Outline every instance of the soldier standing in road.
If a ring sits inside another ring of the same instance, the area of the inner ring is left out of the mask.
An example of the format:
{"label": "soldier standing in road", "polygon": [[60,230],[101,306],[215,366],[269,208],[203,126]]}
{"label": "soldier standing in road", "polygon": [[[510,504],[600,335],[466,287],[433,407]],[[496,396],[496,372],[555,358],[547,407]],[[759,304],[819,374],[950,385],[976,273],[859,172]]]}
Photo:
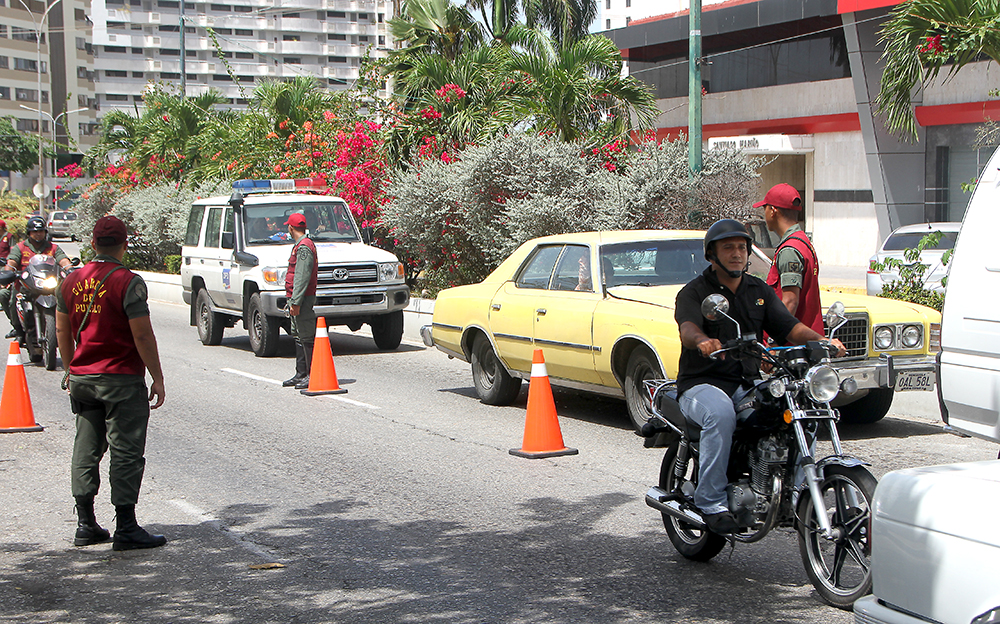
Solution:
{"label": "soldier standing in road", "polygon": [[284,387],[293,386],[299,390],[308,388],[312,356],[316,327],[316,316],[314,312],[318,277],[317,251],[314,243],[306,234],[306,220],[303,214],[291,214],[285,223],[288,227],[288,231],[295,243],[290,256],[285,282],[287,307],[291,320],[291,329],[296,342],[296,372],[293,377],[283,382]]}
{"label": "soldier standing in road", "polygon": [[[112,215],[98,219],[93,231],[92,247],[96,253],[94,260],[66,277],[57,293],[56,325],[59,350],[64,365],[68,362],[69,393],[73,412],[77,415],[71,474],[78,521],[74,544],[81,546],[107,541],[111,535],[96,522],[94,500],[100,485],[99,463],[110,445],[109,479],[116,516],[113,551],[158,547],[167,543],[164,536],[150,534],[136,523],[135,511],[145,465],[144,452],[150,410],[162,406],[165,396],[164,381],[146,299],[146,285],[141,277],[124,268],[121,263],[127,247],[127,231],[123,222]],[[148,395],[145,382],[146,369],[153,380]]]}
{"label": "soldier standing in road", "polygon": [[822,336],[825,332],[820,299],[818,277],[819,263],[813,245],[799,223],[798,217],[802,209],[801,199],[797,191],[790,185],[783,183],[771,187],[762,201],[754,204],[755,208],[764,207],[764,216],[768,229],[782,237],[775,251],[772,266],[765,282],[773,288],[790,313],[801,322]]}

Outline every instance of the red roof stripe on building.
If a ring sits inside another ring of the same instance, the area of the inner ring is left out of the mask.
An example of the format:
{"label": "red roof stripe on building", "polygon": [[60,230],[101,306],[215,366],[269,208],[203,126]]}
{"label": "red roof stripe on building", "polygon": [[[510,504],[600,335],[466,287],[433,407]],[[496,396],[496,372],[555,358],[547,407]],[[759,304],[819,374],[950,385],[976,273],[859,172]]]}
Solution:
{"label": "red roof stripe on building", "polygon": [[841,14],[885,7],[897,5],[903,0],[838,0],[838,13]]}
{"label": "red roof stripe on building", "polygon": [[[857,113],[838,114],[767,120],[755,120],[703,125],[702,134],[704,139],[717,137],[768,134],[813,134],[835,132],[860,131],[860,121]],[[688,131],[687,126],[657,129],[657,139],[674,139]]]}
{"label": "red roof stripe on building", "polygon": [[1000,101],[981,101],[979,102],[961,103],[932,106],[916,106],[915,111],[916,119],[921,126],[938,126],[971,123],[981,123],[992,120],[1000,120]]}

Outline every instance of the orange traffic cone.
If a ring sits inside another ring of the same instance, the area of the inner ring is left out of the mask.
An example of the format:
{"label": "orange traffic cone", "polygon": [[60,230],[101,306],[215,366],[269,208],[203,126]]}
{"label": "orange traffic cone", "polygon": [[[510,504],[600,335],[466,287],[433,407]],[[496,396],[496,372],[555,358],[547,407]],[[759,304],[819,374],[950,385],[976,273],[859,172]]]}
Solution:
{"label": "orange traffic cone", "polygon": [[552,392],[541,348],[534,351],[529,389],[525,427],[522,448],[509,450],[511,454],[528,458],[540,458],[578,454],[578,449],[565,447],[558,421]]}
{"label": "orange traffic cone", "polygon": [[312,359],[310,366],[309,388],[300,391],[303,395],[314,396],[328,394],[339,394],[344,393],[348,391],[339,387],[331,348],[325,318],[321,316],[317,318],[317,326]]}
{"label": "orange traffic cone", "polygon": [[19,343],[15,340],[11,342],[0,404],[0,432],[27,432],[42,431],[43,427],[38,425],[35,421],[24,370],[20,360]]}

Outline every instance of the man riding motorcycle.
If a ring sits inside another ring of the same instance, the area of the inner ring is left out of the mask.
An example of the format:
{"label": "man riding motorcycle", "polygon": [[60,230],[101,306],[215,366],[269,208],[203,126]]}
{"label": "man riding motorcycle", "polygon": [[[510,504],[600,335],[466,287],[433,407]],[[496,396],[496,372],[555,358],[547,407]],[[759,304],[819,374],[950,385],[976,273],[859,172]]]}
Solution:
{"label": "man riding motorcycle", "polygon": [[[44,219],[38,216],[29,218],[26,224],[27,239],[12,247],[7,258],[7,269],[14,271],[24,271],[27,267],[30,260],[34,255],[43,254],[53,256],[57,263],[66,269],[72,266],[70,260],[63,250],[49,239],[48,232]],[[0,290],[0,303],[9,319],[13,329],[4,337],[8,339],[23,336],[23,331],[13,302],[16,285]]]}
{"label": "man riding motorcycle", "polygon": [[[726,489],[730,447],[737,422],[749,416],[751,409],[740,409],[753,390],[753,381],[760,378],[759,361],[746,361],[720,354],[717,359],[710,359],[711,354],[722,349],[724,342],[739,337],[734,323],[724,318],[710,322],[701,314],[701,303],[709,294],[717,293],[726,297],[730,304],[729,315],[738,322],[744,334],[753,333],[761,341],[764,331],[780,342],[799,345],[811,340],[826,340],[823,336],[795,319],[770,287],[763,281],[746,273],[752,239],[745,227],[736,220],[722,219],[709,228],[704,241],[705,257],[711,264],[703,273],[687,284],[677,295],[675,313],[682,344],[677,385],[680,406],[685,418],[701,427],[699,476],[694,502],[703,513],[708,529],[717,534],[733,533],[739,526],[727,505]],[[832,340],[842,357],[846,352],[839,340]]]}

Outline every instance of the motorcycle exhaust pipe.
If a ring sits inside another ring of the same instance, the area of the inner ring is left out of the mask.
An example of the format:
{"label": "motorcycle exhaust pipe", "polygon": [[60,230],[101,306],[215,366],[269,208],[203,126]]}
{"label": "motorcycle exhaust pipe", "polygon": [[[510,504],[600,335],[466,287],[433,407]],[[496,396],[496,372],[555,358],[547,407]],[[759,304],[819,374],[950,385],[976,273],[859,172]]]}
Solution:
{"label": "motorcycle exhaust pipe", "polygon": [[668,514],[676,519],[692,525],[699,529],[706,529],[707,527],[701,516],[692,511],[683,508],[679,501],[675,500],[671,494],[659,487],[653,486],[647,492],[645,496],[646,504],[660,512]]}

